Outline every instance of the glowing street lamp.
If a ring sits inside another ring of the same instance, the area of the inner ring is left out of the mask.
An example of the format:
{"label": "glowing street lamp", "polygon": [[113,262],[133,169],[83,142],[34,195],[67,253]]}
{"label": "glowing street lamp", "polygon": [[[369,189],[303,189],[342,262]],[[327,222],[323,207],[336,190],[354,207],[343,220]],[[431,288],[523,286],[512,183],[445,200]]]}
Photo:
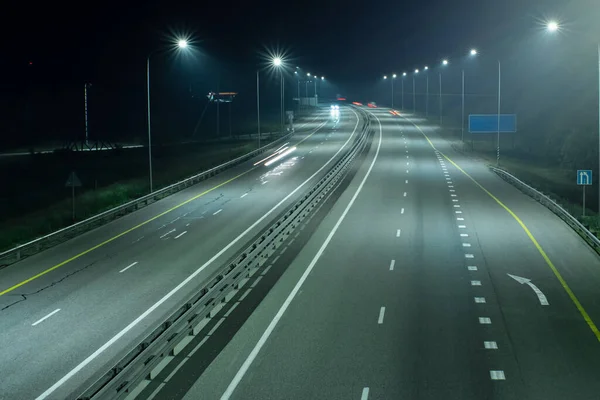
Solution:
{"label": "glowing street lamp", "polygon": [[552,20],[547,23],[547,30],[551,32],[554,32],[558,30],[559,28],[559,26],[557,22]]}
{"label": "glowing street lamp", "polygon": [[471,49],[470,51],[470,55],[473,56],[477,55],[477,50],[475,49]]}

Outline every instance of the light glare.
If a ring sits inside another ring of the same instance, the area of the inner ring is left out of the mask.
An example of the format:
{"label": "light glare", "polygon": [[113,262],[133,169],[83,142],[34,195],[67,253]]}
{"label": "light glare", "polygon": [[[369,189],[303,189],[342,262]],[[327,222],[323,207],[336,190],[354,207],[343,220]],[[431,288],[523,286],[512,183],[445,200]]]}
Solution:
{"label": "light glare", "polygon": [[448,60],[446,59],[445,58],[442,62],[443,65],[447,65],[448,64]]}
{"label": "light glare", "polygon": [[275,57],[273,60],[273,65],[277,67],[281,66],[282,64],[282,59],[279,57]]}
{"label": "light glare", "polygon": [[187,41],[182,39],[183,40],[179,40],[178,43],[177,42],[179,48],[183,48],[182,49],[187,47],[188,45]]}
{"label": "light glare", "polygon": [[477,55],[477,50],[475,49],[471,49],[470,51],[470,55],[473,56]]}
{"label": "light glare", "polygon": [[553,32],[558,30],[559,26],[557,22],[555,21],[549,21],[547,25],[547,27],[548,31]]}

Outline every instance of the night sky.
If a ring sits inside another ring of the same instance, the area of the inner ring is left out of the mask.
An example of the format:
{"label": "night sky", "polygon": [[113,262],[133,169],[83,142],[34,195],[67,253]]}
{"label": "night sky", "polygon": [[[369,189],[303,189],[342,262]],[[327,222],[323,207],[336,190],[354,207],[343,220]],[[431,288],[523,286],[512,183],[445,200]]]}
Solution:
{"label": "night sky", "polygon": [[[3,135],[20,135],[24,128],[36,138],[42,129],[30,120],[46,120],[44,131],[77,131],[82,117],[70,117],[82,101],[75,95],[87,81],[94,85],[95,104],[89,107],[97,115],[91,123],[96,131],[138,135],[144,130],[145,60],[150,52],[170,45],[176,36],[189,36],[194,47],[194,54],[158,53],[152,57],[152,99],[159,132],[174,129],[189,132],[204,105],[200,99],[210,89],[239,91],[238,116],[253,109],[256,70],[266,49],[286,51],[288,63],[327,77],[328,90],[367,100],[379,96],[377,85],[383,73],[409,71],[425,64],[433,65],[444,57],[459,58],[474,45],[492,61],[500,57],[506,61],[509,77],[511,69],[544,76],[531,72],[541,64],[553,66],[549,74],[562,74],[575,64],[560,58],[561,52],[576,49],[591,57],[581,59],[582,64],[595,62],[593,39],[600,37],[596,22],[600,16],[600,6],[594,0],[464,0],[351,2],[306,0],[295,2],[254,1],[194,2],[181,3],[152,1],[136,3],[105,1],[70,2],[67,6],[54,2],[10,4],[4,14],[2,56],[0,60],[4,120],[0,125]],[[543,37],[543,20],[557,17],[566,27],[553,49]],[[277,84],[265,74],[265,113],[277,107]],[[52,103],[53,111],[42,105],[44,101]],[[532,58],[531,51],[544,51]],[[593,63],[587,70],[594,76]]]}

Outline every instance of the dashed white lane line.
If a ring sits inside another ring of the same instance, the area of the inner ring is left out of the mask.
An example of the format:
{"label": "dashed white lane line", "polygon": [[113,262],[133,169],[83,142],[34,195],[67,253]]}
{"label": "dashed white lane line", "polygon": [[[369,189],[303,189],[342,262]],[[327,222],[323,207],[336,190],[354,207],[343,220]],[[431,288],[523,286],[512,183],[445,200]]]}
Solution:
{"label": "dashed white lane line", "polygon": [[471,247],[471,244],[469,243],[462,243],[462,246],[465,247]]}
{"label": "dashed white lane line", "polygon": [[481,281],[476,280],[472,280],[471,283],[472,286],[481,286]]}
{"label": "dashed white lane line", "polygon": [[37,321],[31,324],[33,325],[31,326],[35,326],[39,324],[45,320],[49,318],[60,311],[61,310],[60,308],[51,312]]}
{"label": "dashed white lane line", "polygon": [[487,349],[498,349],[497,343],[494,341],[484,341],[484,348]]}
{"label": "dashed white lane line", "polygon": [[480,324],[491,324],[491,319],[488,317],[479,317],[478,319]]}
{"label": "dashed white lane line", "polygon": [[406,178],[405,183],[406,184],[408,184],[408,180]]}
{"label": "dashed white lane line", "polygon": [[455,192],[455,190],[453,189],[449,189],[449,192]]}
{"label": "dashed white lane line", "polygon": [[461,229],[465,229],[466,227],[466,225],[458,225],[458,228]]}
{"label": "dashed white lane line", "polygon": [[403,195],[403,197],[406,197],[407,196],[407,192],[404,192]]}
{"label": "dashed white lane line", "polygon": [[361,399],[362,400],[368,400],[369,392],[369,387],[364,387],[362,392]]}
{"label": "dashed white lane line", "polygon": [[469,266],[467,267],[469,271],[476,271],[479,269],[475,266]]}
{"label": "dashed white lane line", "polygon": [[[451,197],[455,197],[458,195],[454,194],[451,194]],[[451,189],[451,191],[452,191],[452,190]]]}
{"label": "dashed white lane line", "polygon": [[455,204],[454,206],[453,204],[453,207],[458,208],[460,208],[460,205]]}
{"label": "dashed white lane line", "polygon": [[248,193],[244,193],[241,197],[240,195],[240,198],[243,198],[248,195]]}
{"label": "dashed white lane line", "polygon": [[474,297],[474,299],[475,303],[480,304],[486,303],[486,301],[484,297]]}
{"label": "dashed white lane line", "polygon": [[454,212],[457,214],[462,214],[462,211],[458,210]]}
{"label": "dashed white lane line", "polygon": [[267,181],[263,181],[261,184],[263,185],[269,182]]}
{"label": "dashed white lane line", "polygon": [[216,215],[220,213],[221,211],[222,213],[222,209],[219,209],[219,210],[213,213],[213,215]]}
{"label": "dashed white lane line", "polygon": [[452,202],[457,202],[460,200],[456,199],[452,199]]}
{"label": "dashed white lane line", "polygon": [[128,266],[118,272],[120,273],[124,272],[130,268],[136,265],[137,263],[138,265],[138,261],[136,261],[134,262]]}
{"label": "dashed white lane line", "polygon": [[472,259],[474,258],[474,255],[472,254],[465,254],[465,258]]}
{"label": "dashed white lane line", "polygon": [[188,231],[183,231],[183,232],[176,236],[175,239],[177,239],[186,234],[187,232]]}
{"label": "dashed white lane line", "polygon": [[382,324],[384,319],[385,309],[385,307],[381,307],[380,310],[378,320],[378,324]]}
{"label": "dashed white lane line", "polygon": [[504,371],[500,370],[491,370],[490,372],[490,376],[492,380],[503,380],[507,379],[505,377]]}
{"label": "dashed white lane line", "polygon": [[401,214],[404,214],[404,208],[401,208]]}
{"label": "dashed white lane line", "polygon": [[159,237],[161,238],[161,239],[165,237],[171,233],[176,231],[176,229],[174,229],[170,230],[170,231],[166,233]]}
{"label": "dashed white lane line", "polygon": [[468,237],[469,235],[465,233],[461,233],[460,236],[463,237]]}
{"label": "dashed white lane line", "polygon": [[396,237],[400,237],[401,233],[401,229],[397,229],[396,236]]}
{"label": "dashed white lane line", "polygon": [[447,186],[450,188],[454,188],[454,186],[452,185]]}
{"label": "dashed white lane line", "polygon": [[389,271],[390,269],[390,271],[394,270],[395,262],[395,261],[393,258],[390,263]]}
{"label": "dashed white lane line", "polygon": [[464,221],[464,218],[462,217],[457,217],[457,219],[456,217],[457,221]]}

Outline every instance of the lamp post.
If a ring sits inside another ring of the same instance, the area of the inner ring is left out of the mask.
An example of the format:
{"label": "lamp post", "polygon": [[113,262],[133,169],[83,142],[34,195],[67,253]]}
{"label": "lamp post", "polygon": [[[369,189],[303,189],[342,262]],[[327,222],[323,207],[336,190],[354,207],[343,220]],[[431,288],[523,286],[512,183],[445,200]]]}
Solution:
{"label": "lamp post", "polygon": [[283,133],[284,121],[284,82],[282,66],[283,65],[281,57],[273,57],[272,63],[275,68],[279,69],[280,75],[280,104],[280,132]]}
{"label": "lamp post", "polygon": [[428,107],[429,91],[429,87],[428,70],[428,66],[425,66],[424,69],[426,77],[426,117],[428,117]]}
{"label": "lamp post", "polygon": [[[463,147],[464,145],[464,132],[465,110],[465,72],[463,67],[462,72],[462,110],[461,131],[461,140],[463,143]],[[471,49],[469,53],[471,57],[473,57],[477,55],[477,50],[475,49]]]}
{"label": "lamp post", "polygon": [[415,86],[416,88],[415,81],[415,77],[419,72],[418,68],[417,70],[416,68],[413,75],[413,114],[417,113],[416,112],[416,97]]}
{"label": "lamp post", "polygon": [[[598,92],[598,119],[599,117],[598,126],[598,162],[599,172],[598,176],[600,177],[600,42],[598,42],[596,46],[595,45],[598,57]],[[559,30],[560,26],[558,22],[554,21],[548,21],[546,27],[547,31],[553,33]],[[598,186],[598,217],[600,221],[600,183]]]}
{"label": "lamp post", "polygon": [[314,92],[315,102],[315,106],[316,108],[318,104],[317,91],[317,77],[316,75],[312,78],[314,78]]}
{"label": "lamp post", "polygon": [[[443,126],[443,117],[442,106],[443,108],[442,99],[442,73],[440,70],[439,75],[439,102],[440,122],[440,127]],[[445,59],[442,62],[442,66],[444,66],[448,65],[448,61],[449,60]]]}
{"label": "lamp post", "polygon": [[403,72],[402,77],[402,98],[402,110],[404,110],[404,78],[406,77],[407,73],[405,72]]}
{"label": "lamp post", "polygon": [[[147,99],[147,123],[148,145],[148,156],[149,178],[149,185],[150,193],[153,193],[153,182],[152,159],[152,154],[151,131],[151,118],[150,95],[150,60],[151,56],[155,54],[159,49],[157,49],[148,54],[147,59],[146,67]],[[177,47],[180,49],[184,49],[188,47],[188,42],[182,39],[177,41]]]}
{"label": "lamp post", "polygon": [[260,89],[259,72],[257,69],[256,73],[257,101],[257,118],[258,148],[262,147],[261,146],[261,136],[260,115]]}

